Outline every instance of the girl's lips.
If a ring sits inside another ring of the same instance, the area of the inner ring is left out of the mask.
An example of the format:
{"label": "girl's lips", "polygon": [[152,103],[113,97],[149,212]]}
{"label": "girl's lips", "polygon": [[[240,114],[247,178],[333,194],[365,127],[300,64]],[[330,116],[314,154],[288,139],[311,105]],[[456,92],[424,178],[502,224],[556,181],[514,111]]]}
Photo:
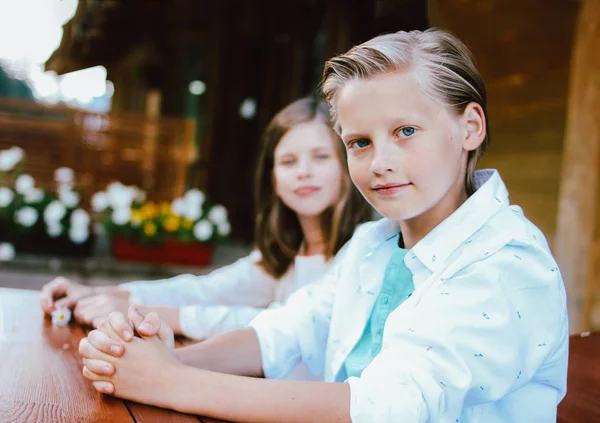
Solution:
{"label": "girl's lips", "polygon": [[315,193],[321,189],[321,188],[314,186],[307,186],[305,187],[300,187],[293,192],[297,195],[302,196],[309,196]]}

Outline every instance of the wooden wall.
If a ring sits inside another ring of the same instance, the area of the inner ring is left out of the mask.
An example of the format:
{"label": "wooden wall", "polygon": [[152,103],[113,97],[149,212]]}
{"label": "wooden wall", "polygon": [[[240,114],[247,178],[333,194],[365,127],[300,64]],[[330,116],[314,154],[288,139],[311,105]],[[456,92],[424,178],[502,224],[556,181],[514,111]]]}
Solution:
{"label": "wooden wall", "polygon": [[543,230],[552,245],[556,231],[561,165],[566,119],[569,74],[575,25],[580,3],[574,0],[524,0],[518,1],[498,0],[478,1],[456,0],[429,0],[430,25],[451,30],[464,41],[473,52],[488,87],[488,102],[492,141],[491,147],[479,166],[498,168],[509,189],[512,202],[521,205],[529,218]]}

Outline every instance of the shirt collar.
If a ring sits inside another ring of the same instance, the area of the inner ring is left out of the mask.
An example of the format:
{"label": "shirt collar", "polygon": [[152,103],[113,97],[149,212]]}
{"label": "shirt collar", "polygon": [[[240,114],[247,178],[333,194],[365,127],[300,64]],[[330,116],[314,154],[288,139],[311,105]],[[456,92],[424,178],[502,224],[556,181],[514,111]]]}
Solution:
{"label": "shirt collar", "polygon": [[447,258],[458,246],[466,241],[489,221],[503,205],[508,205],[508,192],[497,170],[479,170],[474,173],[474,187],[476,191],[453,213],[436,227],[413,247],[413,251],[419,260],[433,272],[439,269]]}
{"label": "shirt collar", "polygon": [[[474,186],[476,190],[456,211],[442,222],[413,247],[412,251],[415,255],[431,272],[435,272],[445,260],[459,245],[467,240],[476,232],[504,205],[508,205],[508,192],[497,170],[488,169],[476,171],[474,175]],[[383,218],[376,222],[367,232],[367,240],[368,248],[372,251],[384,242],[395,236],[400,230],[399,224],[391,219]]]}

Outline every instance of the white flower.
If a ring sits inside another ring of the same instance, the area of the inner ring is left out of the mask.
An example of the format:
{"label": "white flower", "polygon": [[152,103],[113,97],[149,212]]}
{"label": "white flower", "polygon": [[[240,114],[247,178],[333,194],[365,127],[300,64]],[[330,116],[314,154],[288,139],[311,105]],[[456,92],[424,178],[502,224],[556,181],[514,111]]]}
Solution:
{"label": "white flower", "polygon": [[89,214],[83,209],[76,209],[71,215],[71,223],[72,227],[76,227],[88,229],[90,221],[91,220]]}
{"label": "white flower", "polygon": [[27,174],[23,174],[18,176],[15,182],[15,190],[19,193],[23,195],[27,194],[31,190],[35,188],[35,181],[33,177]]}
{"label": "white flower", "polygon": [[61,168],[56,169],[54,173],[54,177],[55,181],[61,183],[59,184],[68,185],[72,185],[72,184],[74,180],[74,171],[70,168],[65,167],[61,167]]}
{"label": "white flower", "polygon": [[54,201],[48,205],[44,211],[44,220],[48,226],[59,224],[61,220],[65,215],[67,211],[65,205],[58,201]]}
{"label": "white flower", "polygon": [[201,206],[194,206],[186,205],[186,209],[184,211],[182,215],[187,219],[193,221],[195,221],[199,219],[202,215],[202,211]]}
{"label": "white flower", "polygon": [[131,219],[131,209],[129,208],[118,208],[113,211],[112,218],[113,223],[117,224],[118,225],[124,225],[128,223]]}
{"label": "white flower", "polygon": [[23,149],[19,147],[15,146],[13,146],[8,150],[12,156],[13,161],[14,159],[15,165],[21,161],[24,158],[25,154]]}
{"label": "white flower", "polygon": [[62,234],[63,230],[63,226],[59,223],[49,223],[51,224],[47,224],[47,232],[50,237],[54,238],[58,237]]}
{"label": "white flower", "polygon": [[38,188],[34,188],[25,193],[24,198],[25,202],[29,204],[36,204],[42,201],[44,197],[44,192],[42,189]]}
{"label": "white flower", "polygon": [[108,208],[109,204],[109,198],[107,193],[105,192],[97,192],[92,196],[91,201],[92,209],[96,212],[102,212]]}
{"label": "white flower", "polygon": [[58,190],[59,198],[62,203],[69,208],[74,208],[79,204],[80,198],[79,194],[72,190],[70,186],[61,185]]}
{"label": "white flower", "polygon": [[209,211],[208,219],[215,224],[219,224],[226,223],[228,220],[228,215],[227,211],[225,207],[221,205],[215,205],[215,206],[211,208],[210,213]]}
{"label": "white flower", "polygon": [[217,225],[217,231],[220,236],[227,236],[230,234],[231,230],[231,226],[229,222],[224,222]]}
{"label": "white flower", "polygon": [[69,231],[69,237],[73,243],[78,244],[83,244],[89,237],[89,231],[87,226],[72,226],[70,230]]}
{"label": "white flower", "polygon": [[13,245],[9,243],[0,243],[0,262],[13,260],[15,256],[15,250]]}
{"label": "white flower", "polygon": [[18,147],[14,146],[7,150],[0,151],[0,171],[7,172],[13,169],[24,157],[24,153],[22,149]]}
{"label": "white flower", "polygon": [[119,182],[114,182],[109,185],[107,190],[108,200],[109,205],[114,209],[126,208],[130,208],[134,200],[138,194],[138,189],[135,187],[128,187],[124,185]]}
{"label": "white flower", "polygon": [[186,192],[184,196],[184,199],[188,206],[196,206],[201,207],[205,200],[205,196],[203,192],[197,189],[191,189]]}
{"label": "white flower", "polygon": [[178,216],[183,216],[185,212],[187,206],[185,200],[182,198],[178,198],[172,201],[171,208],[173,213]]}
{"label": "white flower", "polygon": [[34,225],[38,220],[39,215],[37,210],[31,207],[25,207],[18,210],[15,214],[15,218],[16,222],[25,227],[30,227]]}
{"label": "white flower", "polygon": [[54,310],[52,313],[52,321],[53,325],[60,326],[66,326],[69,322],[71,319],[71,310],[68,308],[61,308]]}
{"label": "white flower", "polygon": [[4,187],[0,187],[0,208],[5,207],[6,207],[11,204],[14,198],[14,193],[11,189]]}
{"label": "white flower", "polygon": [[201,242],[209,240],[212,237],[214,229],[212,224],[208,220],[204,220],[197,222],[193,229],[194,236]]}

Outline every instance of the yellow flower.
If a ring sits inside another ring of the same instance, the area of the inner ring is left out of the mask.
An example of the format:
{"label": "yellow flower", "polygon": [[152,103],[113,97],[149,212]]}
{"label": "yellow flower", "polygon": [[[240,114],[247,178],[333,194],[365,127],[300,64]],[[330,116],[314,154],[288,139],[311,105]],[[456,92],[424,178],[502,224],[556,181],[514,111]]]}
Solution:
{"label": "yellow flower", "polygon": [[163,223],[163,227],[169,232],[173,232],[179,229],[179,220],[177,217],[173,216],[169,216]]}
{"label": "yellow flower", "polygon": [[157,230],[156,224],[149,222],[145,224],[143,228],[144,234],[149,237],[150,237],[156,234]]}
{"label": "yellow flower", "polygon": [[142,207],[141,211],[145,219],[146,218],[151,218],[155,216],[157,214],[158,210],[157,206],[152,202],[148,202]]}
{"label": "yellow flower", "polygon": [[162,202],[160,205],[160,210],[161,214],[169,214],[171,211],[171,207],[170,203],[166,202]]}
{"label": "yellow flower", "polygon": [[143,216],[142,212],[139,210],[132,210],[131,215],[131,224],[136,227],[140,226],[141,222],[142,222]]}
{"label": "yellow flower", "polygon": [[183,228],[187,230],[191,229],[194,223],[193,221],[188,219],[184,218],[182,224]]}

